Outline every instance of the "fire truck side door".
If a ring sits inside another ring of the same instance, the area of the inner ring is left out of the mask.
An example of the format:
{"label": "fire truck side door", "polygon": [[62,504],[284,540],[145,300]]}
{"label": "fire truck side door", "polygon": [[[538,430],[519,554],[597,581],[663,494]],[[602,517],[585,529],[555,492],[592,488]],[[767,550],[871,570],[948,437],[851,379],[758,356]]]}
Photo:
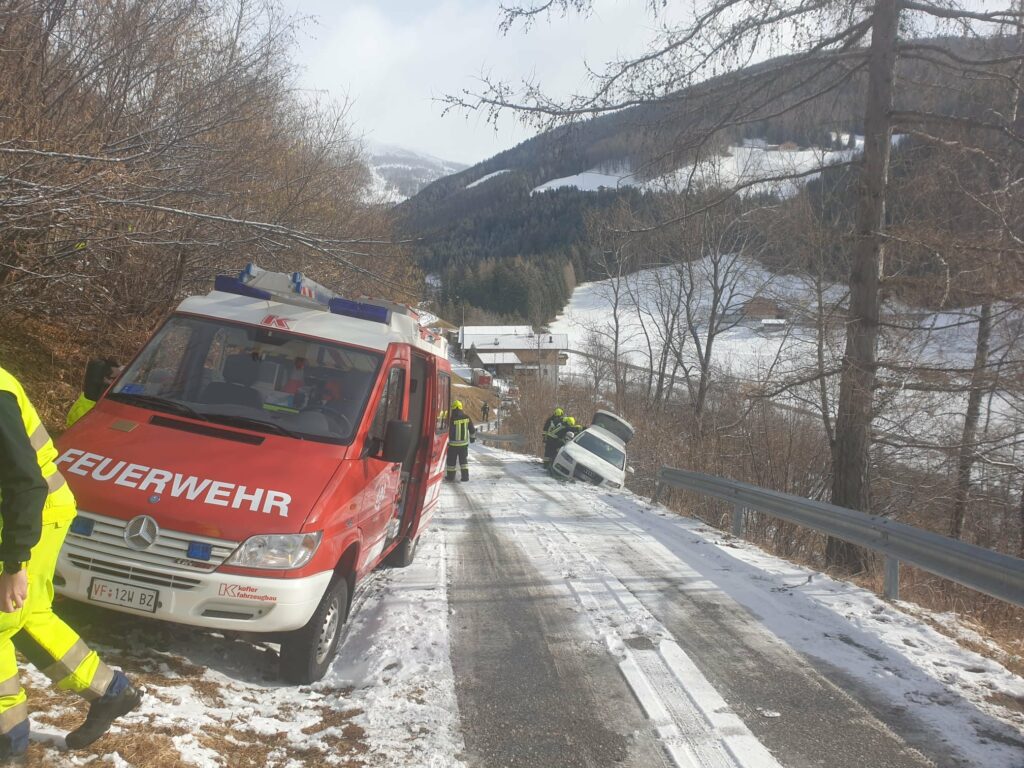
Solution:
{"label": "fire truck side door", "polygon": [[402,420],[405,408],[407,375],[405,361],[393,359],[389,364],[384,382],[366,438],[367,447],[372,451],[364,458],[367,484],[360,509],[360,527],[362,531],[365,557],[362,570],[371,570],[379,558],[384,545],[389,521],[395,516],[401,476],[401,463],[386,462],[379,456],[388,420]]}

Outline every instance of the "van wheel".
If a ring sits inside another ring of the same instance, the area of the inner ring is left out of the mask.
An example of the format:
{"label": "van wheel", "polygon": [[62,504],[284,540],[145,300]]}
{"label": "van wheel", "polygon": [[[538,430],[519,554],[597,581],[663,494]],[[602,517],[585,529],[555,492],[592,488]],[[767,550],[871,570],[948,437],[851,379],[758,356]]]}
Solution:
{"label": "van wheel", "polygon": [[402,568],[409,566],[414,560],[418,538],[411,538],[407,536],[402,541],[389,556],[389,565],[393,567]]}
{"label": "van wheel", "polygon": [[284,634],[281,639],[280,664],[280,674],[288,682],[295,684],[309,684],[321,680],[332,661],[347,613],[348,605],[348,583],[344,577],[339,576],[331,583],[310,620],[304,627]]}

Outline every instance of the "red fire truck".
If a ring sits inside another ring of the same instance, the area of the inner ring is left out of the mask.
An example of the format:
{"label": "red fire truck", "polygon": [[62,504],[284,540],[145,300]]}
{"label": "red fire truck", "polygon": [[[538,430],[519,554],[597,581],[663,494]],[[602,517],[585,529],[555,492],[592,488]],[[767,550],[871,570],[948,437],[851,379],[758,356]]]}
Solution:
{"label": "red fire truck", "polygon": [[281,675],[293,683],[319,680],[329,667],[356,583],[387,558],[398,565],[408,564],[436,506],[444,472],[450,393],[450,370],[444,338],[419,326],[414,310],[388,302],[347,299],[300,275],[268,272],[251,265],[238,277],[219,276],[210,294],[184,300],[91,411],[61,438],[59,465],[78,499],[79,511],[61,555],[55,581],[59,594],[122,611],[201,627],[256,633],[280,642]]}

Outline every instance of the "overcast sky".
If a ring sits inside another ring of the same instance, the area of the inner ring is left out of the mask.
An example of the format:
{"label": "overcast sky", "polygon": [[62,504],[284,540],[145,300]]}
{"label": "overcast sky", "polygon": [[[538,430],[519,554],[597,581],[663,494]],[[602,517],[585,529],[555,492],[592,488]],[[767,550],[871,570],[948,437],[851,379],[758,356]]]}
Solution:
{"label": "overcast sky", "polygon": [[481,117],[459,113],[441,117],[442,107],[433,99],[474,86],[483,71],[515,82],[534,73],[551,93],[565,94],[582,85],[584,60],[598,67],[619,53],[636,52],[652,35],[652,23],[643,0],[596,0],[597,13],[584,22],[577,16],[538,23],[527,35],[519,28],[502,37],[498,32],[499,0],[283,0],[288,12],[315,17],[299,34],[299,79],[302,86],[352,100],[351,116],[356,130],[374,141],[396,145],[469,164],[485,159],[529,137],[532,133],[508,118],[497,131]]}

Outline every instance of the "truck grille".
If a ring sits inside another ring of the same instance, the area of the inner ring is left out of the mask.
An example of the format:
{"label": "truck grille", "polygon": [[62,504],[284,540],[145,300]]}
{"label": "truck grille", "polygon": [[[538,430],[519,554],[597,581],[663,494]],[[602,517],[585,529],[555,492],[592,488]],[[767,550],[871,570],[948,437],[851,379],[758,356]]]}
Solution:
{"label": "truck grille", "polygon": [[174,574],[168,574],[139,568],[128,563],[114,562],[81,556],[76,553],[68,552],[67,556],[69,561],[77,567],[104,576],[108,576],[132,583],[144,586],[159,586],[187,590],[192,589],[199,585],[201,581]]}
{"label": "truck grille", "polygon": [[577,464],[573,474],[574,478],[588,483],[598,485],[603,481],[603,478],[596,473],[581,464]]}
{"label": "truck grille", "polygon": [[[161,528],[154,544],[142,551],[132,549],[125,544],[124,531],[129,521],[80,511],[79,516],[94,522],[91,535],[69,532],[64,547],[64,554],[72,564],[87,570],[105,572],[143,584],[158,583],[152,579],[160,579],[162,585],[189,588],[185,583],[194,581],[184,576],[189,572],[209,573],[219,567],[239,545],[235,542],[183,533]],[[210,560],[190,558],[188,552],[190,542],[210,545]],[[166,570],[182,574],[165,573]],[[161,570],[150,570],[151,566]]]}

